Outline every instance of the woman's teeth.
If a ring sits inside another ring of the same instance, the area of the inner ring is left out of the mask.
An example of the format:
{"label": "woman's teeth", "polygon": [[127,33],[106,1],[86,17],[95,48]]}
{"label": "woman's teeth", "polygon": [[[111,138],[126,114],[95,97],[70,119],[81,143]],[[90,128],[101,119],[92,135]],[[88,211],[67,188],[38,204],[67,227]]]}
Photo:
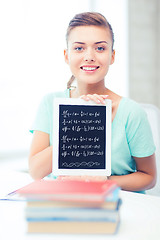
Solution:
{"label": "woman's teeth", "polygon": [[97,69],[99,67],[81,67],[81,69],[88,71],[92,71]]}

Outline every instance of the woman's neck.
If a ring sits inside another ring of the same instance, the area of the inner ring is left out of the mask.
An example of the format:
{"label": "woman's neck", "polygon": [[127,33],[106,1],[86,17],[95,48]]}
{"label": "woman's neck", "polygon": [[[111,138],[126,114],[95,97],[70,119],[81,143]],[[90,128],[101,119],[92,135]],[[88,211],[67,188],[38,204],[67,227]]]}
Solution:
{"label": "woman's neck", "polygon": [[77,98],[83,95],[92,94],[107,95],[108,91],[108,89],[103,85],[99,86],[101,85],[92,84],[86,85],[84,87],[84,83],[83,86],[80,86],[80,84],[78,84],[77,87],[72,90],[71,91],[71,98]]}

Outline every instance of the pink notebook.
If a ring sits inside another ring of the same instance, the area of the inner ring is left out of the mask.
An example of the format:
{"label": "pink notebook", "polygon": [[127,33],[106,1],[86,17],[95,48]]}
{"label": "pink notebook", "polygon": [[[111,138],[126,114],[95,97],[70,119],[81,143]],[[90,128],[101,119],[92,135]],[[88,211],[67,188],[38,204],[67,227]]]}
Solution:
{"label": "pink notebook", "polygon": [[117,186],[115,182],[110,180],[102,181],[92,181],[88,182],[81,180],[64,180],[66,181],[60,180],[37,180],[17,190],[16,193],[26,198],[26,199],[53,200],[58,200],[62,201],[66,200],[73,201],[88,201],[101,202],[105,201],[106,196],[114,190]]}

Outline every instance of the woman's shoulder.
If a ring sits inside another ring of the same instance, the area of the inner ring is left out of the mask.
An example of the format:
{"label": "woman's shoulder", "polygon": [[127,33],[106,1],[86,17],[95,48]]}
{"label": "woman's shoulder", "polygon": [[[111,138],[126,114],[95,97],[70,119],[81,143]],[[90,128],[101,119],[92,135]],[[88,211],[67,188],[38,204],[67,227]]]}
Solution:
{"label": "woman's shoulder", "polygon": [[123,97],[121,100],[121,106],[123,109],[123,111],[129,113],[127,114],[132,114],[139,113],[137,114],[143,113],[145,112],[143,108],[140,103],[136,102],[136,101],[126,97]]}
{"label": "woman's shoulder", "polygon": [[119,116],[122,116],[120,117],[125,123],[126,124],[140,124],[140,122],[146,121],[147,115],[145,111],[141,105],[141,104],[133,100],[126,97],[123,97],[121,100],[119,108]]}
{"label": "woman's shoulder", "polygon": [[69,97],[69,89],[64,90],[66,91],[52,92],[51,92],[45,95],[44,96],[42,100],[43,101],[46,103],[51,103],[52,102],[53,104],[53,99],[56,98],[65,98]]}
{"label": "woman's shoulder", "polygon": [[117,113],[121,113],[124,117],[124,115],[132,114],[134,112],[139,112],[143,111],[141,105],[135,101],[127,97],[124,97],[117,94],[110,90],[108,90],[110,98],[112,101],[113,106],[112,106],[113,108],[114,106],[116,114]]}
{"label": "woman's shoulder", "polygon": [[134,120],[137,121],[144,118],[146,115],[145,111],[144,110],[141,105],[137,102],[131,99],[126,97],[122,97],[119,104],[116,116],[116,120],[117,119],[126,123],[126,122]]}
{"label": "woman's shoulder", "polygon": [[136,109],[140,107],[140,104],[134,100],[127,97],[122,97],[121,102],[127,109],[130,109],[132,106],[135,110]]}

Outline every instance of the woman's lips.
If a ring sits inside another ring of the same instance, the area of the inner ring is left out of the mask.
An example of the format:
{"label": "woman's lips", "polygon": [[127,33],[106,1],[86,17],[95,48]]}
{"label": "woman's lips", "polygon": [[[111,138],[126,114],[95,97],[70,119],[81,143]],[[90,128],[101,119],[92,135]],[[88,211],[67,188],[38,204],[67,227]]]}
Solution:
{"label": "woman's lips", "polygon": [[89,72],[87,71],[92,72],[98,69],[100,67],[98,66],[81,66],[80,68],[83,70]]}

